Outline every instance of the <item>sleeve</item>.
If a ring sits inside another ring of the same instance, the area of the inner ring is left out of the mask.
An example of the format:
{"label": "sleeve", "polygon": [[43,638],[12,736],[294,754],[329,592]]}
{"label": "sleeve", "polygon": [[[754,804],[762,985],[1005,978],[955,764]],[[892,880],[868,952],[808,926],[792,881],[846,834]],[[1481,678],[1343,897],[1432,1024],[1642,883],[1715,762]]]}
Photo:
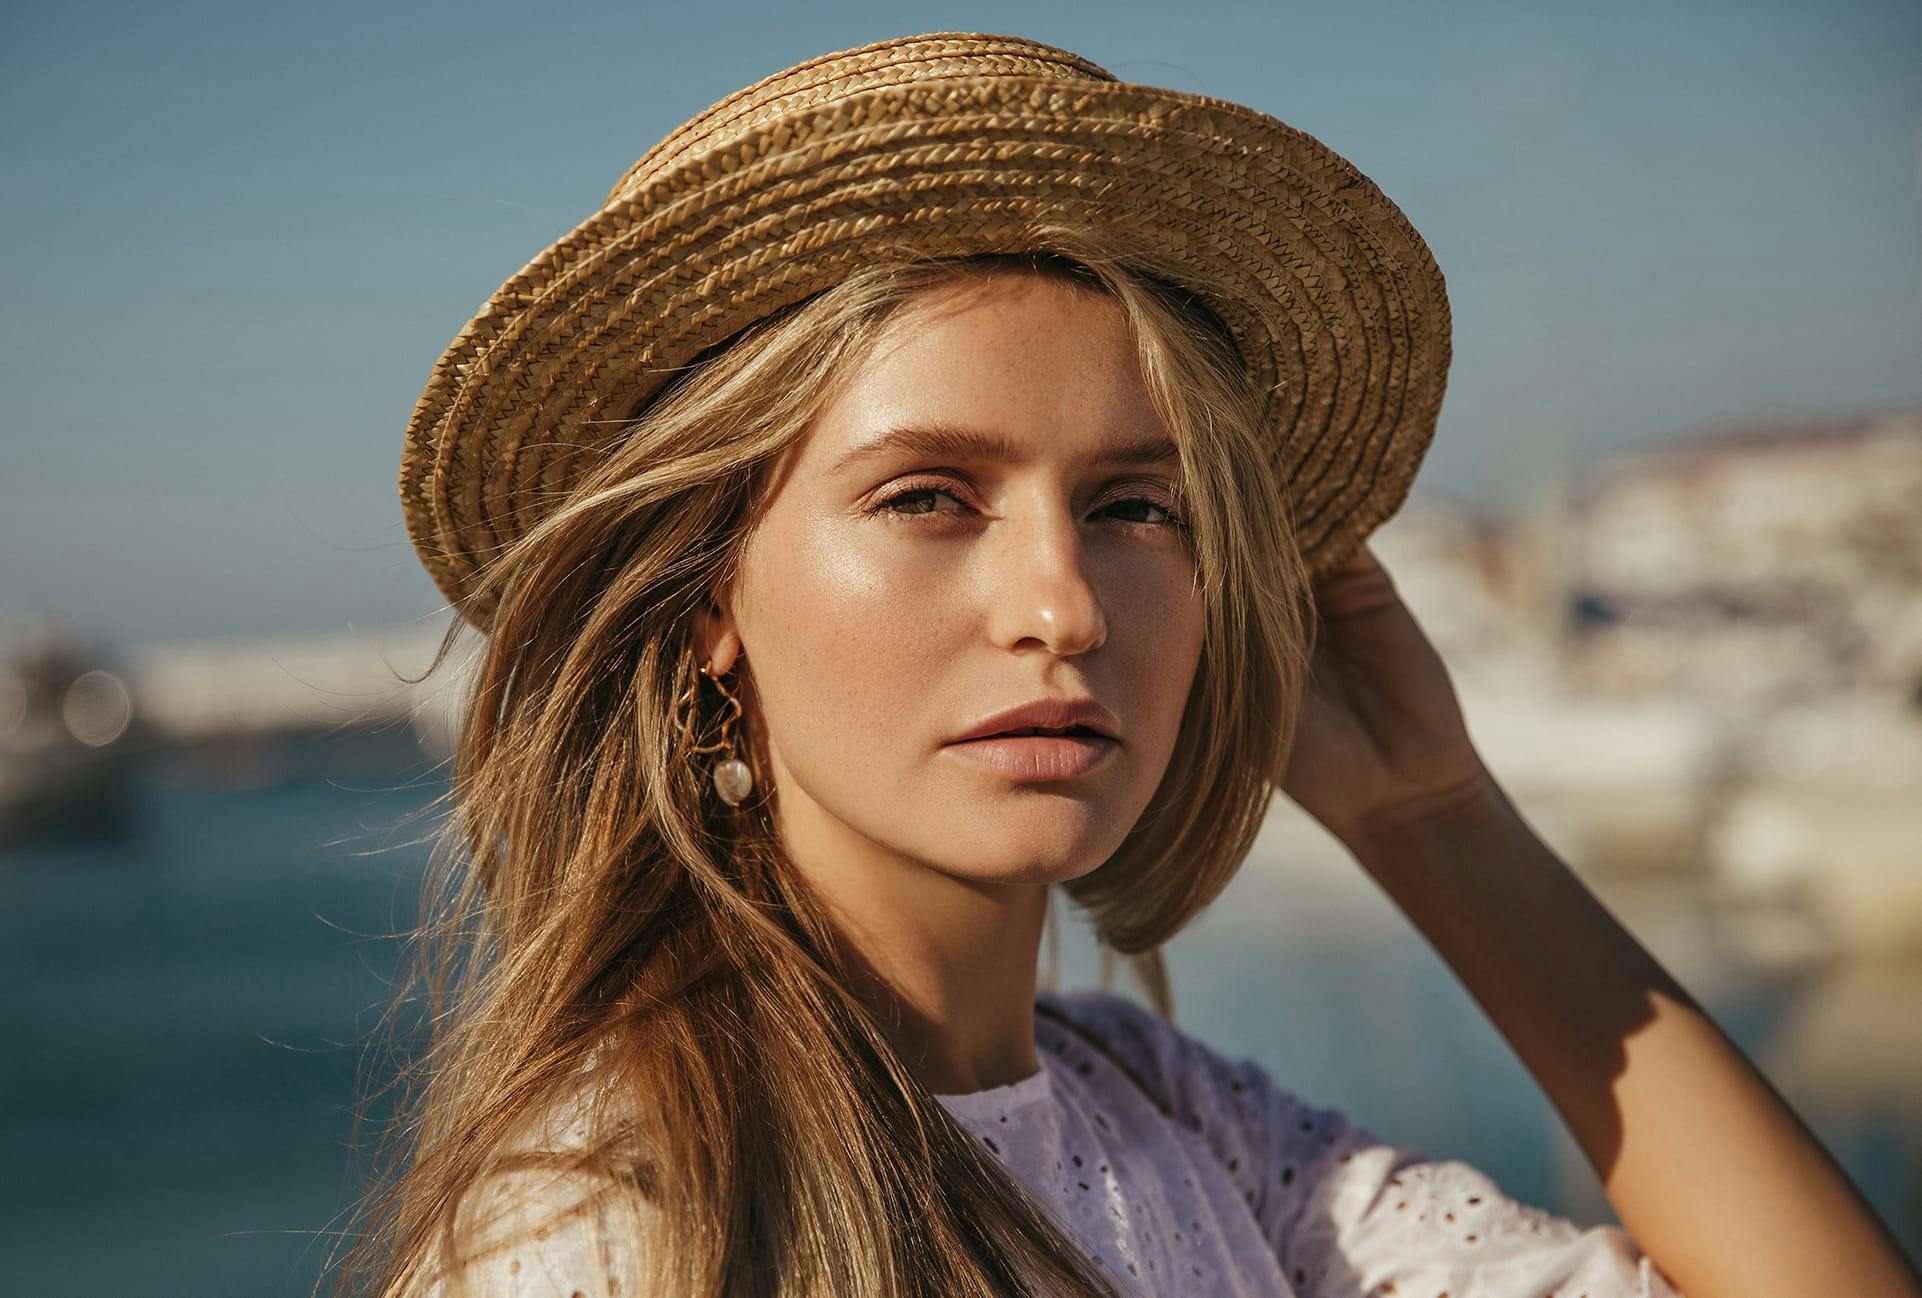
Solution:
{"label": "sleeve", "polygon": [[658,1276],[643,1272],[660,1261],[660,1252],[649,1246],[660,1228],[657,1206],[606,1173],[581,1167],[574,1156],[587,1148],[596,1125],[585,1086],[528,1116],[522,1129],[505,1141],[503,1161],[461,1194],[445,1234],[431,1252],[421,1298],[630,1298],[663,1291]]}
{"label": "sleeve", "polygon": [[642,1293],[638,1248],[648,1225],[630,1199],[594,1194],[605,1182],[578,1174],[543,1170],[519,1170],[495,1174],[476,1187],[460,1207],[456,1248],[427,1285],[422,1298],[631,1298]]}
{"label": "sleeve", "polygon": [[1685,1298],[1620,1226],[1582,1226],[1508,1197],[1488,1175],[1462,1161],[1433,1159],[1417,1148],[1386,1142],[1336,1108],[1314,1106],[1285,1089],[1250,1058],[1228,1058],[1134,1001],[1111,993],[1080,992],[1074,997],[1107,1026],[1114,1047],[1163,1086],[1174,1118],[1208,1142],[1237,1184],[1301,1298],[1447,1294],[1451,1298],[1532,1298],[1551,1293],[1585,1294],[1589,1298]]}

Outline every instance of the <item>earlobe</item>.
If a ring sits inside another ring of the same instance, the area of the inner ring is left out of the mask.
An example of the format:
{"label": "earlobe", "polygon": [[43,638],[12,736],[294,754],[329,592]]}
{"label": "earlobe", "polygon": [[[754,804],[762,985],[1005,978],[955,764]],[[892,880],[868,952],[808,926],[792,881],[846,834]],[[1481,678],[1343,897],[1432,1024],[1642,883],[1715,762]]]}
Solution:
{"label": "earlobe", "polygon": [[709,666],[716,675],[725,675],[732,667],[741,650],[741,639],[730,614],[717,600],[712,599],[696,614],[695,637],[694,641],[699,665]]}

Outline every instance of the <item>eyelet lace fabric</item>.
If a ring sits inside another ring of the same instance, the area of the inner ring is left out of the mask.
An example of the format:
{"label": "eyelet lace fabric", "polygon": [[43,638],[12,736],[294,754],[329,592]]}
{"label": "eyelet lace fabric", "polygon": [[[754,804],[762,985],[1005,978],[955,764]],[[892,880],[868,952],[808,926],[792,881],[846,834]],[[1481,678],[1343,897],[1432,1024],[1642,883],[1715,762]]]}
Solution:
{"label": "eyelet lace fabric", "polygon": [[[1480,1169],[1382,1140],[1334,1108],[1314,1106],[1282,1087],[1253,1060],[1227,1057],[1125,996],[1096,990],[1039,993],[1036,1020],[1038,1072],[1009,1085],[935,1097],[1068,1231],[1125,1296],[1174,1298],[1685,1298],[1619,1226],[1587,1228],[1511,1199]],[[493,1202],[507,1207],[502,1236],[520,1241],[473,1262],[454,1286],[429,1285],[430,1298],[632,1298],[640,1292],[630,1251],[612,1243],[641,1237],[649,1223],[603,1210],[555,1219],[548,1210],[582,1191],[564,1181],[518,1175],[489,1187]]]}
{"label": "eyelet lace fabric", "polygon": [[1509,1198],[1491,1178],[1473,1166],[1384,1141],[1334,1108],[1316,1107],[1285,1089],[1252,1060],[1227,1057],[1122,995],[1087,990],[1040,993],[1036,1032],[1041,1070],[1009,1086],[937,1098],[1064,1223],[1125,1294],[1265,1298],[1683,1298],[1620,1227],[1579,1225]]}

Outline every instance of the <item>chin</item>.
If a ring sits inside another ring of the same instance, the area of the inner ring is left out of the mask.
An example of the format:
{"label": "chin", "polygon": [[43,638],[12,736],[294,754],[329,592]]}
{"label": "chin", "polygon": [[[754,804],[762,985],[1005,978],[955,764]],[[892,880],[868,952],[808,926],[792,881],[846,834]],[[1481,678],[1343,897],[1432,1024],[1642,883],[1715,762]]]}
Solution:
{"label": "chin", "polygon": [[1030,859],[1019,862],[1011,862],[1002,867],[988,866],[977,860],[960,863],[939,863],[943,872],[981,884],[1036,886],[1068,883],[1095,868],[1100,862],[1091,865],[1081,862],[1061,863]]}
{"label": "chin", "polygon": [[1091,827],[1085,817],[1027,817],[1007,816],[1000,825],[976,822],[941,838],[937,849],[926,858],[950,873],[983,881],[1036,884],[1065,882],[1095,870],[1108,859],[1119,844],[1120,836],[1107,832],[1107,826]]}

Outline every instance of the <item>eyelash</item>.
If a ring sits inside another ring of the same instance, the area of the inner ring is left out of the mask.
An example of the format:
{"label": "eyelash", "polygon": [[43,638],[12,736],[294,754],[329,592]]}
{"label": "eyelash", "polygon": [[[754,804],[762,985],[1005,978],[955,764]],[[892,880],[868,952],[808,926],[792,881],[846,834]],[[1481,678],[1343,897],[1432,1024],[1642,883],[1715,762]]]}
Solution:
{"label": "eyelash", "polygon": [[[959,496],[950,484],[932,481],[907,485],[894,491],[865,512],[870,516],[889,514],[902,518],[921,518],[948,511],[931,510],[921,513],[902,512],[891,508],[897,503],[907,498],[930,494],[943,494],[959,501]],[[1125,496],[1105,503],[1104,509],[1120,504],[1137,502],[1146,503],[1161,511],[1167,517],[1165,522],[1147,522],[1136,520],[1119,520],[1135,526],[1158,528],[1169,528],[1184,531],[1190,527],[1188,520],[1160,501],[1147,496]]]}

